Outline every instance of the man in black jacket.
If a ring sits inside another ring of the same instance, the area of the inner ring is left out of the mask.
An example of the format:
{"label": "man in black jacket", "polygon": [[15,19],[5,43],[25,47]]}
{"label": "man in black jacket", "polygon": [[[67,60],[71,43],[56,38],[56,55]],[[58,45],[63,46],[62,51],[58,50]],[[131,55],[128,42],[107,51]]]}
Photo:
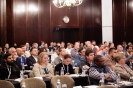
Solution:
{"label": "man in black jacket", "polygon": [[7,53],[7,54],[4,55],[4,62],[0,67],[0,79],[4,80],[5,79],[13,79],[21,77],[20,76],[20,71],[18,67],[14,62],[12,56],[12,55]]}

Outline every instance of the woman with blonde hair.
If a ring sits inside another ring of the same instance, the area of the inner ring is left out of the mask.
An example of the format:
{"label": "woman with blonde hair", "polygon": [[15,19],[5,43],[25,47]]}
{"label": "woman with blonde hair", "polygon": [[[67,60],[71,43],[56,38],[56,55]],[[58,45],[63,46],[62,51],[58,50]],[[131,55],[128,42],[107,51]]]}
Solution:
{"label": "woman with blonde hair", "polygon": [[117,53],[113,56],[116,62],[117,62],[115,66],[114,71],[117,73],[115,74],[120,74],[120,76],[122,80],[129,80],[130,77],[133,76],[133,72],[130,67],[126,64],[125,65],[126,61],[126,58],[124,54],[122,53]]}
{"label": "woman with blonde hair", "polygon": [[45,52],[43,52],[39,54],[38,58],[38,62],[35,64],[34,65],[33,69],[33,73],[35,77],[39,76],[46,77],[52,77],[54,73],[53,70],[52,65],[48,63],[48,54]]}

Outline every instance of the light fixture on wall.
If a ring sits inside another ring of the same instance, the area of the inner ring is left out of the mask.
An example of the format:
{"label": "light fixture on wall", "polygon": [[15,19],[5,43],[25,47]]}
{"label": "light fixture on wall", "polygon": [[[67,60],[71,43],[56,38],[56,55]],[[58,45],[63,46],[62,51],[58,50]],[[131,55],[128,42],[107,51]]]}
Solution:
{"label": "light fixture on wall", "polygon": [[69,7],[80,6],[78,5],[82,4],[83,0],[53,0],[53,4],[58,8],[62,8],[66,6]]}

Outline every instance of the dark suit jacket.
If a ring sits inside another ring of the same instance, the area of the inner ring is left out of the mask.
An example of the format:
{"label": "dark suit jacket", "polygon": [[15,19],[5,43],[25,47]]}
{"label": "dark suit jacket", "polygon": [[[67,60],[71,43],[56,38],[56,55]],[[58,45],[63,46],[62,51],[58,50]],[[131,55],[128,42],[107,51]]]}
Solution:
{"label": "dark suit jacket", "polygon": [[31,57],[27,58],[26,63],[27,61],[28,68],[30,68],[30,66],[34,66],[32,65],[36,63],[36,61],[33,56],[29,56]]}
{"label": "dark suit jacket", "polygon": [[126,58],[126,63],[129,67],[130,61],[132,58],[133,60],[133,56],[129,55],[127,51],[124,53]]}
{"label": "dark suit jacket", "polygon": [[[11,75],[10,75],[9,79],[13,79],[20,78],[20,71],[18,67],[15,63],[12,63],[9,68],[10,72],[11,71]],[[4,79],[8,78],[9,73],[8,68],[5,64],[4,62],[0,67],[0,79],[2,80],[6,80]],[[10,70],[10,69],[11,69],[11,70]]]}
{"label": "dark suit jacket", "polygon": [[[16,63],[20,70],[22,70],[22,64],[23,62],[25,66],[26,64],[26,58],[23,56],[19,57],[17,57],[16,62]],[[21,63],[21,59],[22,57],[22,61]]]}

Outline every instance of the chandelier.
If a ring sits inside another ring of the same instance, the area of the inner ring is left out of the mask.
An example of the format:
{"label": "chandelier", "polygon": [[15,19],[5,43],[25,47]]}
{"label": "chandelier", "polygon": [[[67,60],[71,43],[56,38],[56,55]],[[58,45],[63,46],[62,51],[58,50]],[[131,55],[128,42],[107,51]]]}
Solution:
{"label": "chandelier", "polygon": [[69,7],[79,6],[83,1],[84,0],[53,0],[53,4],[58,8],[62,8],[66,6]]}

